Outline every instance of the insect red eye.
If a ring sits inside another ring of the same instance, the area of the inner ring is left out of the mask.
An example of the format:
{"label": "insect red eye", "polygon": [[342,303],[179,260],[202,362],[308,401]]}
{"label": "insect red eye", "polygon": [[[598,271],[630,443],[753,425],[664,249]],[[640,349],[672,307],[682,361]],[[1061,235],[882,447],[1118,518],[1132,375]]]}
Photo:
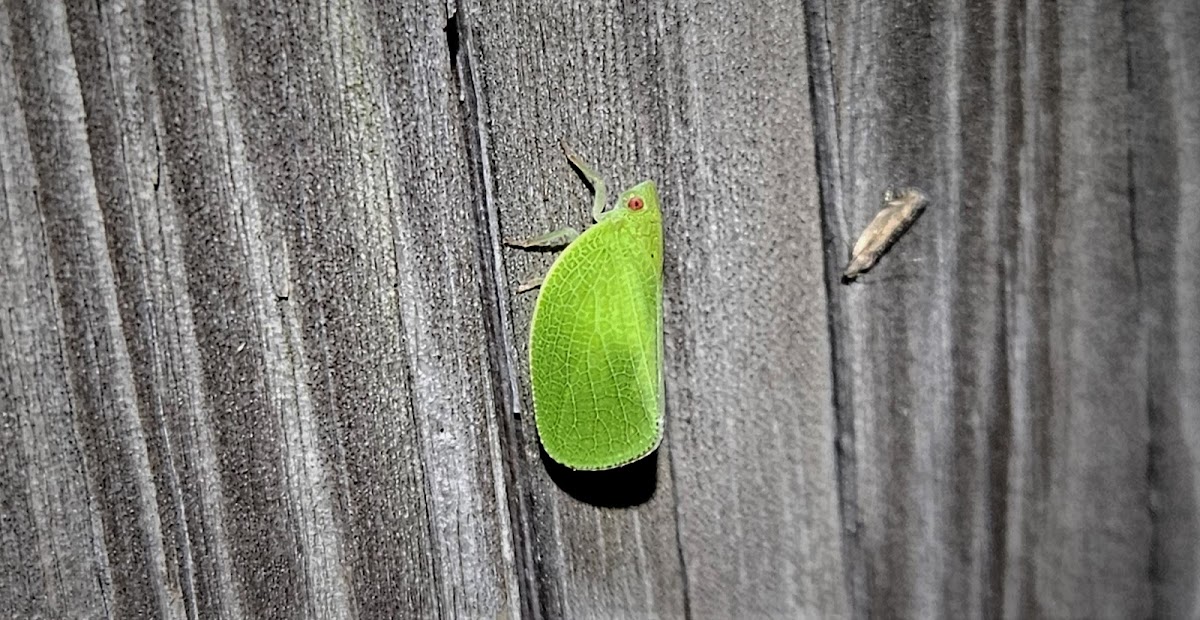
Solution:
{"label": "insect red eye", "polygon": [[633,211],[641,210],[644,206],[644,202],[640,197],[634,196],[628,202],[628,208]]}

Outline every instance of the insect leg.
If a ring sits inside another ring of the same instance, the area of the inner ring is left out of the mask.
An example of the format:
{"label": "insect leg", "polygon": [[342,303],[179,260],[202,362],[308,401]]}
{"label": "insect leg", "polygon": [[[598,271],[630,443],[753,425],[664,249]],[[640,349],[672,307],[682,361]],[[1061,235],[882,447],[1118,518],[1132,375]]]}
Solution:
{"label": "insect leg", "polygon": [[[526,240],[510,241],[506,240],[504,245],[525,249],[551,249],[566,246],[579,236],[578,231],[572,228],[565,228]],[[515,294],[520,294],[540,287],[544,279],[544,274],[521,282],[516,289]]]}
{"label": "insect leg", "polygon": [[528,239],[522,240],[504,240],[505,245],[526,249],[542,249],[564,247],[568,245],[581,234],[574,228],[568,227]]}
{"label": "insect leg", "polygon": [[575,152],[564,140],[560,140],[560,145],[569,161],[576,167],[593,189],[594,195],[592,214],[594,221],[599,222],[603,217],[607,199],[606,185],[602,177]]}
{"label": "insect leg", "polygon": [[540,287],[544,280],[544,276],[538,276],[524,281],[519,284],[514,294],[520,294]]}

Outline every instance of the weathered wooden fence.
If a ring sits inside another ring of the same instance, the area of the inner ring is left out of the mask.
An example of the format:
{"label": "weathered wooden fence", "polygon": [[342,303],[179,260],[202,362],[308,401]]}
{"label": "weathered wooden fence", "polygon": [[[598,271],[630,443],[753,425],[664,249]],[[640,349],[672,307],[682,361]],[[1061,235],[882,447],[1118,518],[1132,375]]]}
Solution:
{"label": "weathered wooden fence", "polygon": [[[0,616],[57,618],[612,617],[1192,617],[1200,612],[1200,44],[1200,4],[1190,0],[1039,2],[795,0],[297,2],[124,0],[1,0],[0,21]],[[667,440],[653,459],[611,474],[571,475],[542,459],[532,428],[524,346],[534,295],[513,296],[514,283],[547,267],[553,256],[509,251],[499,240],[586,222],[589,197],[556,148],[565,135],[619,186],[657,179],[666,209]],[[837,283],[847,246],[892,184],[918,185],[933,198],[926,214],[861,286]]]}

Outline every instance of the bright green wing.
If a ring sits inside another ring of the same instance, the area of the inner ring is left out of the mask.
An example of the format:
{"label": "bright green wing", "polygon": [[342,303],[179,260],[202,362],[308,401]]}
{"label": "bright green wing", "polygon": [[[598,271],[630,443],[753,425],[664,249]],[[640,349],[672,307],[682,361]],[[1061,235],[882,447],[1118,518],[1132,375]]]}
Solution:
{"label": "bright green wing", "polygon": [[656,449],[662,438],[663,401],[661,372],[662,342],[661,313],[662,281],[662,246],[661,217],[654,185],[647,181],[623,194],[614,210],[572,242],[553,264],[541,287],[531,327],[531,369],[537,430],[543,446],[552,459],[572,469],[595,470],[614,468],[642,458]]}

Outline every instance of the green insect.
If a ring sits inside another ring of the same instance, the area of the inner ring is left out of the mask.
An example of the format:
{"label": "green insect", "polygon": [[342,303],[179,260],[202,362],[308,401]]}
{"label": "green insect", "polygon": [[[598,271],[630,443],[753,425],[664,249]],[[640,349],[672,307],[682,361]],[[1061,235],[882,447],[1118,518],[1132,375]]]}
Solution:
{"label": "green insect", "polygon": [[547,454],[558,463],[575,470],[601,470],[619,467],[648,456],[659,446],[663,435],[662,314],[662,279],[663,247],[661,214],[655,184],[646,180],[621,194],[614,209],[606,211],[605,181],[565,143],[561,145],[569,161],[580,171],[594,190],[592,216],[596,223],[581,234],[569,228],[510,245],[525,248],[565,247],[542,280],[524,284],[517,292],[541,286],[532,320],[530,340],[530,366],[537,432]]}

